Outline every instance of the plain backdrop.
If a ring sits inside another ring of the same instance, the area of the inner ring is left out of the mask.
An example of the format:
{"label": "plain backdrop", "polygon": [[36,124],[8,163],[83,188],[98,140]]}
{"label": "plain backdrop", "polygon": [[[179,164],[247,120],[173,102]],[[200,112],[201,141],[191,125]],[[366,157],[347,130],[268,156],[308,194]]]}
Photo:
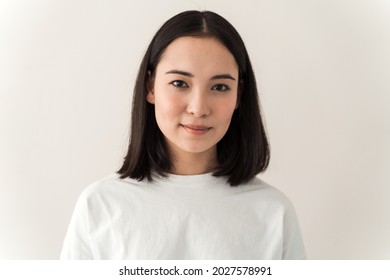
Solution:
{"label": "plain backdrop", "polygon": [[302,229],[308,255],[312,259],[390,259],[390,2],[385,0],[294,0],[212,1],[208,0],[130,1],[100,1],[2,0],[0,4],[0,259],[57,259],[76,200],[82,190],[91,183],[113,173],[120,167],[127,146],[133,84],[139,64],[148,44],[156,31],[167,19],[187,9],[210,10],[220,13],[234,25],[245,41],[256,74],[272,152],[270,168],[260,177],[286,193],[295,205]]}

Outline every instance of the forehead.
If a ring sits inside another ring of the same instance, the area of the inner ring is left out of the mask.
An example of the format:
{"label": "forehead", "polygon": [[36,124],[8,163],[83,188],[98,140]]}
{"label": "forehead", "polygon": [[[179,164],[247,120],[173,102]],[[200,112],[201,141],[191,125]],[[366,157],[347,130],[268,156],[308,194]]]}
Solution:
{"label": "forehead", "polygon": [[162,71],[175,69],[196,72],[232,72],[235,76],[238,72],[238,67],[234,57],[226,47],[219,41],[215,38],[211,37],[193,37],[187,36],[185,37],[181,37],[170,43],[164,52],[157,67],[157,72],[160,68]]}

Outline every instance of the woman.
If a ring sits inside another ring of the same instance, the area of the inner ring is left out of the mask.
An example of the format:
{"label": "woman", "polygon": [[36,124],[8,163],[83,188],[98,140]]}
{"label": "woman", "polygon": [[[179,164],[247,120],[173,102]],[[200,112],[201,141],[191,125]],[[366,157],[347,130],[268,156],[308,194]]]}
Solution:
{"label": "woman", "polygon": [[301,259],[306,257],[294,209],[288,199],[280,192],[254,176],[266,169],[269,161],[269,147],[260,112],[254,74],[244,43],[232,25],[219,15],[212,12],[187,11],[179,14],[167,21],[155,35],[147,50],[140,67],[134,91],[130,143],[123,165],[118,172],[88,187],[79,198],[65,239],[61,259]]}

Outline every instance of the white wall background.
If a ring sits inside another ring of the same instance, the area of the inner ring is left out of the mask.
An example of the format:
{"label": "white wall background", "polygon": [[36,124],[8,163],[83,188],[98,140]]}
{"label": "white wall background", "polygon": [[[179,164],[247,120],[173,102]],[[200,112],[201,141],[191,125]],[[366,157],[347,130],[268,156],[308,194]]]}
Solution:
{"label": "white wall background", "polygon": [[262,177],[286,193],[295,204],[301,224],[309,259],[390,259],[390,2],[385,0],[294,0],[212,1],[208,0],[132,1],[98,1],[2,0],[0,4],[0,259],[58,259],[67,226],[77,197],[87,185],[118,170],[126,149],[130,116],[131,93],[138,65],[148,44],[160,25],[174,14],[189,9],[211,9],[223,15],[238,29],[247,45],[258,80],[272,148],[272,158],[269,170]]}

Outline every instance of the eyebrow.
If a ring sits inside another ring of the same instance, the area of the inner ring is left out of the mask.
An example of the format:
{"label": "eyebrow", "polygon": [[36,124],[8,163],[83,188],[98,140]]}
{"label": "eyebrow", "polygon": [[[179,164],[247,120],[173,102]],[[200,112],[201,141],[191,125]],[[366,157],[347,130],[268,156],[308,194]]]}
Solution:
{"label": "eyebrow", "polygon": [[[179,70],[172,70],[168,71],[164,74],[177,74],[193,78],[195,76],[191,73],[185,71]],[[210,80],[227,79],[229,79],[235,81],[235,78],[229,74],[219,74],[210,78]]]}

